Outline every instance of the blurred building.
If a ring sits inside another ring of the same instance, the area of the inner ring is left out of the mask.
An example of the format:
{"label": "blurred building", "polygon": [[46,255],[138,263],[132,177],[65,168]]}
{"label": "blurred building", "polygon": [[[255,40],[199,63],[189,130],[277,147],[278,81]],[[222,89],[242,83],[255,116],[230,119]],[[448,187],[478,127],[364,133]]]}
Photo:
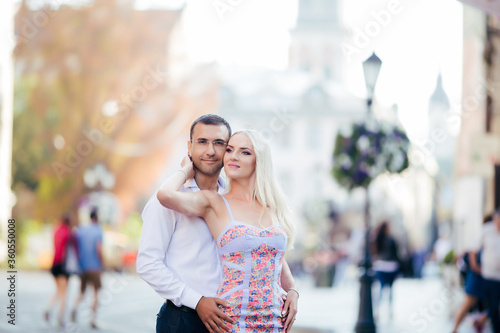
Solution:
{"label": "blurred building", "polygon": [[450,113],[447,120],[460,128],[455,165],[453,225],[455,249],[460,252],[474,248],[478,239],[483,218],[495,209],[494,199],[500,195],[494,193],[494,184],[500,182],[498,174],[495,180],[494,165],[500,163],[500,93],[498,89],[498,80],[500,73],[500,58],[499,47],[500,37],[499,20],[500,10],[495,2],[476,0],[461,0],[464,4],[464,36],[462,105],[460,110]]}
{"label": "blurred building", "polygon": [[433,177],[434,186],[433,197],[433,205],[429,236],[429,248],[431,248],[439,235],[439,227],[441,223],[446,224],[450,221],[453,201],[453,191],[452,187],[454,159],[456,148],[456,138],[451,129],[447,121],[447,115],[450,113],[451,107],[449,99],[443,87],[441,74],[439,74],[437,80],[435,89],[429,100],[429,131],[425,147],[435,160],[438,168],[437,172]]}
{"label": "blurred building", "polygon": [[439,74],[437,80],[435,89],[430,98],[428,111],[429,115],[429,134],[428,136],[429,148],[435,157],[439,167],[439,171],[449,176],[453,170],[453,160],[455,153],[455,140],[452,135],[446,116],[450,112],[451,108],[449,99],[443,87],[441,74]]}
{"label": "blurred building", "polygon": [[290,68],[295,69],[299,69],[307,73],[315,79],[319,80],[323,79],[329,81],[342,82],[345,61],[340,47],[346,35],[339,18],[340,4],[338,0],[316,0],[310,1],[304,0],[300,0],[296,27],[292,31],[289,58]]}

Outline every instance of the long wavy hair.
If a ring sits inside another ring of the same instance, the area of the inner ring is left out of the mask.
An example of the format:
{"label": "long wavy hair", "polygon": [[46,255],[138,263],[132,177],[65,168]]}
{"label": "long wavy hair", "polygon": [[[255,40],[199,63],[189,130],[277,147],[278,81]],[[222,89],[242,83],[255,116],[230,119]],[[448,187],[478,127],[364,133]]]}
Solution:
{"label": "long wavy hair", "polygon": [[[252,200],[257,200],[263,206],[270,210],[281,224],[287,234],[288,240],[287,248],[292,249],[295,235],[295,226],[291,219],[291,212],[286,202],[284,194],[276,179],[273,168],[271,154],[269,146],[262,134],[254,130],[245,129],[237,131],[232,136],[241,133],[247,135],[252,142],[256,158],[255,183]],[[231,179],[228,179],[226,190],[228,191],[231,189]],[[262,213],[264,216],[265,209]]]}

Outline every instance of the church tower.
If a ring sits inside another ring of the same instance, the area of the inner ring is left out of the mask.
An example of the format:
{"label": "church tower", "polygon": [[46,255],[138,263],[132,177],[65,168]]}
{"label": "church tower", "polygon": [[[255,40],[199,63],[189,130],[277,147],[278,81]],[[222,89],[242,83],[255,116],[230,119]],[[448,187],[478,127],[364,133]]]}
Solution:
{"label": "church tower", "polygon": [[441,171],[447,173],[452,173],[453,168],[454,141],[448,128],[447,117],[446,117],[450,110],[450,101],[443,87],[441,74],[439,74],[437,80],[435,89],[429,100],[428,114],[429,120],[429,134],[428,139],[433,149],[433,154],[438,162]]}
{"label": "church tower", "polygon": [[341,50],[341,46],[344,33],[339,20],[339,0],[299,0],[299,9],[296,27],[291,31],[290,62],[290,68],[305,71],[313,75],[314,79],[323,80],[342,81],[342,70],[344,61]]}

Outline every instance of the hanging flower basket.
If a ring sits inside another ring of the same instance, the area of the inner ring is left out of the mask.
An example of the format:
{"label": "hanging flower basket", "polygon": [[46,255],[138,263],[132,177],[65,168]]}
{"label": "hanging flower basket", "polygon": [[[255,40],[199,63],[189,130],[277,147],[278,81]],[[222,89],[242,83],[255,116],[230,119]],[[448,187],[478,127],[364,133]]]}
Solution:
{"label": "hanging flower basket", "polygon": [[384,172],[395,173],[399,173],[406,169],[409,165],[408,156],[408,150],[410,146],[409,140],[405,133],[402,129],[386,124],[381,125],[372,120],[361,123],[356,123],[337,134],[333,155],[333,163],[332,174],[336,181],[342,186],[349,190],[358,187],[362,187],[367,188],[371,181]]}

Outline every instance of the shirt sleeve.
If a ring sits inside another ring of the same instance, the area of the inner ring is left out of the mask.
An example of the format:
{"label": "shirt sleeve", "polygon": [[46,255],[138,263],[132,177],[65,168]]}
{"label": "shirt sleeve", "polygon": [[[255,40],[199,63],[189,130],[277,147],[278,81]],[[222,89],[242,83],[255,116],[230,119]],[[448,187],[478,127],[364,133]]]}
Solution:
{"label": "shirt sleeve", "polygon": [[157,199],[155,193],[150,199],[146,205],[142,213],[143,224],[141,238],[136,263],[136,268],[139,275],[145,281],[162,297],[172,301],[176,306],[184,305],[194,309],[203,295],[195,291],[186,285],[165,263],[165,259],[167,252],[175,227],[177,220],[178,213],[162,206]]}

